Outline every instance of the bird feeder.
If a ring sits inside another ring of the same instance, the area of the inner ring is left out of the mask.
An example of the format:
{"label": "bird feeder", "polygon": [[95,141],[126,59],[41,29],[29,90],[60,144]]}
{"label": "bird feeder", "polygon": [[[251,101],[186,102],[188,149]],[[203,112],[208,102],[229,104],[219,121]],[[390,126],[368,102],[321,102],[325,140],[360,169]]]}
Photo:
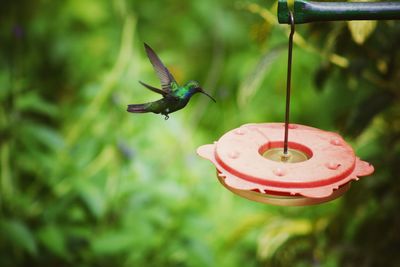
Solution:
{"label": "bird feeder", "polygon": [[278,22],[292,25],[289,40],[285,123],[269,123],[247,124],[226,133],[215,143],[201,146],[197,149],[197,153],[202,157],[209,160],[215,165],[218,179],[227,189],[240,196],[254,201],[276,205],[291,206],[299,206],[317,204],[336,199],[342,195],[349,189],[352,182],[373,173],[374,169],[372,165],[358,158],[349,144],[338,134],[303,125],[289,123],[292,51],[294,25],[316,21],[382,19],[400,19],[400,2],[359,2],[353,3],[323,2],[313,2],[301,0],[294,0],[293,12],[289,8],[286,1],[279,0],[278,7]]}
{"label": "bird feeder", "polygon": [[224,134],[217,142],[199,147],[197,151],[200,156],[211,161],[216,166],[218,179],[227,189],[247,199],[270,204],[290,206],[315,204],[335,199],[347,191],[352,181],[357,180],[361,177],[371,174],[374,170],[373,166],[356,157],[352,148],[338,134],[303,125],[289,124],[290,134],[289,149],[286,155],[282,152],[283,148],[282,134],[285,127],[284,123],[261,123],[259,124],[247,124]]}

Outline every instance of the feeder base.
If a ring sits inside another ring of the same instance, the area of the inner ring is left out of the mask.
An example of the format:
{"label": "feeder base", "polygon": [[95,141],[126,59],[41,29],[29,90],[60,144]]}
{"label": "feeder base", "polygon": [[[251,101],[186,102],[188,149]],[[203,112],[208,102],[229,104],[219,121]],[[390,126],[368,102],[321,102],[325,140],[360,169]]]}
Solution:
{"label": "feeder base", "polygon": [[301,196],[283,196],[270,194],[247,190],[236,189],[227,185],[221,177],[217,175],[218,179],[223,186],[232,192],[242,197],[252,201],[279,206],[306,206],[319,204],[331,201],[336,199],[340,197],[346,192],[347,192],[351,185],[349,182],[333,192],[330,196],[322,198],[309,198]]}

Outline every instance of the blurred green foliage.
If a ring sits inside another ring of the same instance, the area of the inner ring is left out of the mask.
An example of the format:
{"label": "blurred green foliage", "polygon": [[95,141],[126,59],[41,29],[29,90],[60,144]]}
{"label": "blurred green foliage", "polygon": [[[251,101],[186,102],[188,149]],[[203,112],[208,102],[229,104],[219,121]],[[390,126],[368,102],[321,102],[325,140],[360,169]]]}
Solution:
{"label": "blurred green foliage", "polygon": [[[344,22],[299,25],[295,34],[291,121],[341,133],[353,144],[359,156],[376,166],[375,174],[356,183],[344,197],[330,203],[309,207],[276,207],[253,203],[235,196],[220,186],[215,177],[213,166],[195,155],[196,146],[216,140],[225,132],[247,122],[283,121],[288,26],[276,24],[276,1],[251,1],[205,0],[198,1],[72,0],[65,1],[22,0],[3,2],[0,11],[0,174],[0,266],[400,266],[400,198],[399,176],[400,172],[400,48],[400,23],[392,21],[354,25]],[[143,42],[150,43],[179,81],[197,80],[218,99],[215,105],[205,97],[196,96],[184,110],[174,113],[168,121],[154,114],[132,115],[125,111],[127,104],[154,100],[159,97],[138,85],[138,79],[157,85],[158,81],[143,51]]]}

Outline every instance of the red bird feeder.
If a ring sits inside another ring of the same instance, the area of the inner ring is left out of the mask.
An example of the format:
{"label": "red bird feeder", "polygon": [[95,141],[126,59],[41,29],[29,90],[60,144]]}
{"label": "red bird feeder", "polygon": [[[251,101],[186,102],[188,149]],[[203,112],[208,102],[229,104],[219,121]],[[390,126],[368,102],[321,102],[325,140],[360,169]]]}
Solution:
{"label": "red bird feeder", "polygon": [[[285,122],[286,123],[275,123],[247,124],[226,133],[216,143],[199,147],[197,151],[200,156],[211,161],[216,166],[218,179],[226,188],[239,195],[254,201],[278,205],[291,206],[311,205],[332,200],[340,196],[348,190],[352,181],[373,173],[374,169],[372,165],[356,157],[352,148],[337,134],[306,126],[289,123],[292,53],[295,20],[292,12],[288,12],[286,1],[280,0],[279,6],[285,10],[281,14],[286,14],[291,28],[289,39]],[[290,132],[290,142],[288,137]]]}
{"label": "red bird feeder", "polygon": [[320,203],[332,200],[342,195],[350,186],[351,181],[360,179],[359,177],[371,174],[374,170],[372,165],[357,158],[352,148],[337,134],[306,126],[294,124],[289,125],[290,133],[289,152],[286,156],[282,153],[283,149],[282,133],[285,127],[284,123],[264,123],[260,124],[247,124],[226,133],[215,143],[199,147],[197,151],[200,156],[211,161],[216,166],[218,179],[226,188],[243,197],[255,201],[277,205],[292,206],[308,205]]}

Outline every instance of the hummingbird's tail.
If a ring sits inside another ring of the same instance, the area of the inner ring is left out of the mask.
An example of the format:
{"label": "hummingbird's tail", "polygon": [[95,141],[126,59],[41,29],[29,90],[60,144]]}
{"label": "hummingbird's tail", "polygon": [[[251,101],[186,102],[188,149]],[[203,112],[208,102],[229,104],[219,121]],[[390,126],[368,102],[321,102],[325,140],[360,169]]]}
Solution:
{"label": "hummingbird's tail", "polygon": [[145,104],[132,104],[128,105],[127,111],[129,112],[136,113],[144,113],[149,112],[148,108],[149,104],[147,103]]}

